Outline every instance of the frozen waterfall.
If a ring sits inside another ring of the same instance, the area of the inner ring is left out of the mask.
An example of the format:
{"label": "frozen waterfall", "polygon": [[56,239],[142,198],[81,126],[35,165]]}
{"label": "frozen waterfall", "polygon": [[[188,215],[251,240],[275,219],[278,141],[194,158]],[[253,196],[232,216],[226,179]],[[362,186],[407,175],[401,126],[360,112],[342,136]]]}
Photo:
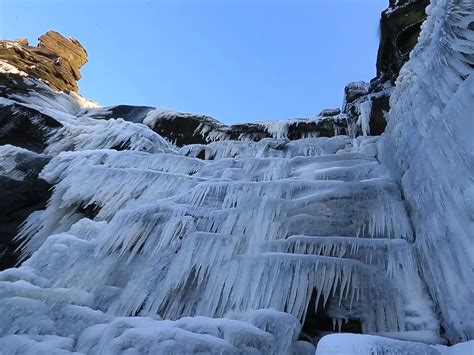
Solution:
{"label": "frozen waterfall", "polygon": [[[426,287],[419,274],[413,246],[413,232],[400,192],[387,171],[374,157],[377,138],[310,138],[289,142],[276,139],[237,142],[227,141],[177,150],[155,138],[146,137],[151,146],[139,145],[137,150],[118,151],[106,148],[99,135],[96,144],[103,148],[59,153],[42,171],[41,176],[55,187],[46,210],[32,214],[21,230],[25,262],[20,267],[0,272],[1,308],[5,334],[13,334],[2,341],[25,346],[54,339],[68,350],[97,352],[123,350],[127,339],[143,348],[178,352],[179,332],[188,332],[190,352],[201,348],[191,340],[203,332],[214,338],[206,345],[209,352],[220,341],[239,350],[252,346],[261,351],[274,345],[281,352],[301,352],[305,347],[297,338],[306,314],[321,301],[327,313],[339,328],[349,319],[358,319],[366,333],[413,332],[436,339],[439,324]],[[78,117],[73,130],[82,129],[86,134],[105,127]],[[200,149],[213,149],[212,160],[193,158]],[[154,341],[144,339],[143,327],[152,329],[158,335]],[[53,136],[51,146],[62,145],[68,135]],[[136,135],[136,130],[120,130],[124,140]],[[261,333],[263,338],[257,344],[253,336]],[[227,328],[230,335],[214,329]],[[119,338],[114,342],[107,341],[112,335]],[[242,333],[243,321],[248,329]]]}
{"label": "frozen waterfall", "polygon": [[[387,130],[382,137],[336,135],[330,138],[308,134],[294,140],[288,140],[288,122],[264,122],[258,126],[273,138],[244,135],[232,140],[221,126],[199,125],[198,130],[208,135],[209,144],[190,144],[179,148],[145,125],[169,113],[162,110],[150,111],[143,124],[116,118],[105,120],[92,118],[104,109],[80,106],[74,96],[53,92],[43,83],[36,83],[42,90],[0,100],[12,112],[35,112],[28,117],[44,129],[41,113],[53,119],[43,150],[33,151],[11,145],[0,145],[0,175],[22,182],[29,174],[18,164],[25,159],[46,163],[39,176],[53,187],[46,209],[31,213],[17,236],[22,252],[22,265],[0,272],[0,353],[96,354],[139,353],[180,354],[204,353],[241,354],[315,354],[315,348],[306,332],[308,321],[330,320],[334,332],[355,328],[364,335],[333,334],[322,339],[317,354],[328,354],[332,350],[362,354],[450,353],[441,343],[471,340],[474,336],[473,219],[474,208],[473,159],[474,45],[474,5],[471,0],[432,0],[419,43],[401,73],[392,97]],[[370,105],[365,103],[359,123],[367,134]],[[473,342],[456,346],[460,352],[469,350]]]}

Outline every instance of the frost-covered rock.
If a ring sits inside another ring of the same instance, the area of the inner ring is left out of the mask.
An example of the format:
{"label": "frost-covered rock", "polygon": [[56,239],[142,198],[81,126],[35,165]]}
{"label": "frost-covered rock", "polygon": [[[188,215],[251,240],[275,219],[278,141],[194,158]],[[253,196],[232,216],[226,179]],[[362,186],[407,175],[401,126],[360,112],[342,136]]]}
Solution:
{"label": "frost-covered rock", "polygon": [[206,144],[213,141],[234,140],[246,140],[259,141],[266,138],[279,138],[293,140],[309,137],[331,137],[337,135],[346,135],[350,133],[350,121],[348,116],[341,113],[340,109],[323,111],[317,117],[311,118],[293,119],[243,123],[228,126],[209,116],[196,114],[184,113],[169,110],[146,107],[138,107],[121,105],[117,106],[107,107],[97,110],[90,110],[85,114],[89,117],[101,119],[109,119],[113,117],[121,117],[128,121],[143,123],[153,129],[154,131],[180,147],[193,144]]}
{"label": "frost-covered rock", "polygon": [[390,96],[393,90],[392,86],[388,84],[381,89],[376,89],[370,86],[366,83],[351,83],[346,86],[345,91],[345,95],[343,109],[346,114],[350,117],[349,122],[351,122],[353,135],[380,135],[385,131],[386,123],[385,114],[390,110],[389,101]]}
{"label": "frost-covered rock", "polygon": [[37,176],[49,159],[64,150],[77,150],[106,148],[144,150],[155,152],[170,149],[171,145],[144,125],[133,124],[122,120],[97,120],[86,117],[82,114],[92,107],[97,110],[96,105],[85,100],[75,93],[54,92],[50,87],[37,79],[12,70],[0,73],[0,147],[0,210],[0,252],[1,258],[0,269],[13,266],[18,260],[17,243],[13,240],[19,226],[31,212],[44,208],[47,200],[50,196],[50,185]]}

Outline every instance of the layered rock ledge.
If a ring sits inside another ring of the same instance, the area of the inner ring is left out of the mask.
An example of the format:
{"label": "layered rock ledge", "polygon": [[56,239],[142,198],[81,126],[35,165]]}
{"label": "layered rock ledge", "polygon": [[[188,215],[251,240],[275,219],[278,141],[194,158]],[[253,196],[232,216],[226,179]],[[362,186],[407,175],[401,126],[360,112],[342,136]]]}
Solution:
{"label": "layered rock ledge", "polygon": [[77,39],[67,38],[54,31],[48,31],[47,33],[38,38],[39,42],[37,47],[29,46],[27,39],[11,40],[0,40],[0,60],[9,64],[16,68],[19,72],[42,80],[55,90],[62,91],[69,91],[78,92],[78,88],[77,81],[81,78],[80,69],[87,61],[87,52]]}

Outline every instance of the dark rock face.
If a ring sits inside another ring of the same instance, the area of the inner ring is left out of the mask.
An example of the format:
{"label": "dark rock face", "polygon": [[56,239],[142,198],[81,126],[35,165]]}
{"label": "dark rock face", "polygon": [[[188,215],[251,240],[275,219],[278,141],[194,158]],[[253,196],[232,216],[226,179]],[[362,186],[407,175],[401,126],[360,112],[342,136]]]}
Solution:
{"label": "dark rock face", "polygon": [[19,70],[31,76],[42,80],[56,90],[63,91],[78,91],[77,80],[81,78],[80,69],[87,61],[87,53],[80,43],[74,39],[67,39],[55,31],[50,31],[39,38],[39,43],[38,47],[27,46],[27,40],[23,39],[16,41],[0,40],[0,60],[8,62]]}
{"label": "dark rock face", "polygon": [[[183,117],[178,114],[175,118],[157,120],[151,128],[160,135],[167,138],[172,141],[179,147],[191,144],[206,144],[213,140],[239,140],[244,139],[257,141],[265,138],[276,137],[269,130],[264,123],[247,123],[228,126],[222,124],[217,121],[203,120],[200,116],[192,117]],[[340,134],[348,134],[348,117],[344,115],[336,115],[332,116],[324,116],[314,120],[310,119],[303,119],[289,120],[286,136],[277,138],[285,138],[291,140],[300,139],[309,135],[325,137],[331,137]],[[220,136],[214,139],[215,134]]]}
{"label": "dark rock face", "polygon": [[[19,260],[18,243],[15,239],[18,229],[23,222],[32,212],[43,209],[50,196],[50,185],[37,176],[50,158],[42,154],[48,144],[48,139],[64,126],[52,117],[33,108],[22,105],[21,101],[29,102],[31,94],[41,95],[45,98],[53,99],[59,96],[47,86],[38,80],[16,74],[10,74],[0,73],[0,96],[2,100],[0,104],[0,145],[3,149],[0,155],[0,270],[14,266]],[[13,170],[3,170],[5,166],[12,166]]]}
{"label": "dark rock face", "polygon": [[389,8],[383,12],[380,24],[381,37],[377,60],[377,76],[382,77],[384,81],[394,82],[403,64],[409,59],[409,55],[411,51],[417,43],[421,25],[426,18],[425,10],[430,2],[429,0],[391,0]]}
{"label": "dark rock face", "polygon": [[371,97],[371,110],[369,126],[371,135],[381,135],[385,130],[387,123],[385,117],[385,113],[389,111],[390,107],[389,101],[390,97],[389,93],[383,93],[382,95],[376,96]]}
{"label": "dark rock face", "polygon": [[366,103],[370,106],[368,131],[363,133],[360,124],[355,127],[355,135],[363,134],[378,135],[383,133],[387,124],[384,113],[390,110],[390,97],[393,86],[401,68],[409,58],[410,53],[417,43],[421,25],[426,18],[425,10],[430,0],[390,0],[390,7],[382,13],[380,23],[381,36],[377,59],[377,76],[368,83],[362,82],[351,83],[346,86],[344,94],[345,102],[343,111],[351,117],[353,122],[360,122],[361,114],[361,104]]}
{"label": "dark rock face", "polygon": [[21,173],[24,173],[24,178],[19,178],[16,176],[0,175],[0,270],[12,267],[19,261],[19,253],[17,249],[20,244],[14,238],[21,223],[34,211],[44,209],[46,203],[50,196],[50,185],[43,180],[38,178],[39,173],[49,160],[48,158],[26,153],[19,153],[14,157],[16,164],[16,170]]}
{"label": "dark rock face", "polygon": [[62,125],[57,121],[51,117],[44,114],[36,110],[17,104],[12,104],[8,105],[0,105],[0,145],[10,144],[16,146],[40,153],[47,147],[47,139],[59,129]]}
{"label": "dark rock face", "polygon": [[[349,116],[353,117],[353,121],[357,121],[361,114],[361,103],[368,102],[370,107],[369,118],[369,129],[367,134],[372,135],[379,135],[383,133],[387,123],[384,116],[390,109],[389,101],[392,87],[388,86],[377,89],[364,82],[353,82],[345,86],[345,99],[344,110]],[[362,134],[361,127],[358,126],[355,133],[357,135]]]}
{"label": "dark rock face", "polygon": [[[201,116],[196,116],[182,115],[181,113],[177,113],[175,117],[167,119],[163,119],[157,120],[151,128],[160,135],[175,143],[179,147],[190,144],[205,144],[207,143],[205,135],[199,133],[198,129],[202,123]],[[209,122],[211,129],[216,129],[219,125],[213,122]]]}
{"label": "dark rock face", "polygon": [[155,109],[154,107],[144,106],[120,105],[112,106],[97,110],[91,110],[86,115],[92,118],[107,120],[113,118],[121,118],[127,121],[138,123],[142,123],[147,116],[149,112]]}
{"label": "dark rock face", "polygon": [[19,254],[17,250],[18,242],[14,239],[21,224],[32,212],[43,209],[50,196],[50,185],[37,176],[49,160],[49,157],[39,154],[47,147],[48,138],[63,126],[53,118],[33,109],[14,103],[0,105],[0,146],[12,146],[12,151],[0,158],[9,160],[15,171],[2,171],[1,166],[4,161],[0,161],[0,270],[14,266],[19,261]]}
{"label": "dark rock face", "polygon": [[[215,140],[252,140],[256,141],[273,136],[265,122],[247,123],[237,124],[228,126],[209,116],[164,110],[156,110],[152,107],[140,106],[119,105],[96,110],[91,110],[86,113],[88,117],[99,119],[119,118],[136,123],[143,123],[147,125],[160,135],[172,142],[179,147],[192,144],[206,144]],[[331,137],[340,134],[349,134],[348,124],[349,116],[342,113],[340,109],[328,109],[322,111],[317,118],[309,119],[292,119],[287,121],[287,133],[283,138],[294,140],[307,136]]]}

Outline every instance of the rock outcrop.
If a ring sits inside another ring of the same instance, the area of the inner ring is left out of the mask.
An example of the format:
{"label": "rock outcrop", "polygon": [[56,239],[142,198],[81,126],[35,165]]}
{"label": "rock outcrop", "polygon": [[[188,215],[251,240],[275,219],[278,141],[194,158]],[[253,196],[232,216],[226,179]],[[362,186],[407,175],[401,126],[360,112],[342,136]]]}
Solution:
{"label": "rock outcrop", "polygon": [[144,124],[179,147],[192,144],[206,144],[213,141],[228,140],[249,140],[258,141],[265,138],[279,138],[294,140],[306,137],[332,137],[338,135],[349,135],[351,128],[351,118],[339,109],[326,109],[314,118],[300,118],[277,121],[267,121],[226,125],[215,119],[206,115],[179,112],[144,106],[120,105],[91,110],[85,115],[97,119],[107,119],[120,117],[127,121]]}
{"label": "rock outcrop", "polygon": [[377,58],[377,76],[368,83],[361,82],[348,84],[345,89],[345,97],[343,111],[352,117],[353,121],[358,123],[358,134],[379,135],[383,133],[387,124],[384,114],[390,110],[389,99],[400,70],[409,58],[411,52],[417,43],[420,32],[421,25],[426,18],[425,10],[430,0],[390,0],[390,6],[381,14],[380,27],[380,43]]}
{"label": "rock outcrop", "polygon": [[0,102],[0,147],[2,148],[0,158],[0,270],[14,266],[19,260],[18,243],[14,238],[22,222],[33,212],[44,208],[51,194],[50,190],[51,186],[37,176],[49,159],[47,155],[42,154],[48,145],[48,139],[62,128],[62,124],[50,116],[45,114],[38,110],[2,98]]}
{"label": "rock outcrop", "polygon": [[[49,160],[48,157],[26,150],[12,146],[3,146],[0,156],[1,161],[0,173],[0,270],[12,267],[18,262],[20,255],[18,248],[19,244],[14,238],[21,223],[33,212],[45,208],[47,202],[51,195],[50,189],[51,187],[47,182],[37,177],[39,173]],[[12,169],[4,169],[8,165],[15,167]]]}
{"label": "rock outcrop", "polygon": [[426,18],[425,8],[430,4],[430,0],[390,0],[390,7],[382,13],[380,24],[380,33],[381,37],[377,60],[377,76],[380,81],[389,81],[393,83],[397,77],[401,68],[409,58],[410,53],[417,43],[421,28],[421,25]]}
{"label": "rock outcrop", "polygon": [[23,73],[42,80],[55,90],[62,91],[71,91],[78,92],[77,80],[81,79],[80,69],[87,61],[87,52],[77,40],[73,39],[67,39],[60,34],[54,31],[49,31],[39,38],[39,43],[37,47],[29,46],[27,39],[21,39],[15,41],[5,40],[0,41],[0,60],[8,63],[16,68]]}

